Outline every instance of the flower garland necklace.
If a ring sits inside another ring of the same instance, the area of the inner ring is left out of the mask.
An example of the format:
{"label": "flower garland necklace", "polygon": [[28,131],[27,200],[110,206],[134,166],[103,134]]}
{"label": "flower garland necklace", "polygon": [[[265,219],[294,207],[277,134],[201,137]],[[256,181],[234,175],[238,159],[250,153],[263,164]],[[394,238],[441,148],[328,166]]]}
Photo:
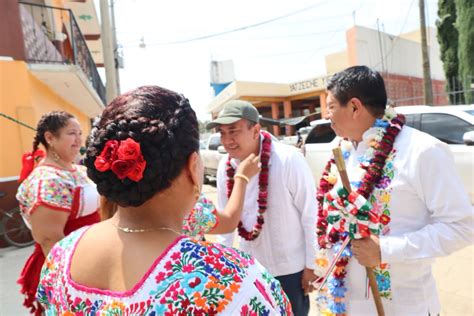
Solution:
{"label": "flower garland necklace", "polygon": [[[360,238],[371,233],[378,235],[384,226],[390,222],[390,217],[385,214],[377,214],[371,210],[371,205],[367,202],[376,184],[381,180],[386,161],[393,149],[395,139],[404,125],[404,117],[398,114],[391,108],[387,108],[383,119],[377,119],[370,130],[372,138],[369,142],[369,147],[360,163],[361,179],[357,191],[347,195],[338,190],[338,196],[333,197],[330,192],[337,181],[334,158],[331,158],[324,169],[317,193],[318,207],[317,236],[320,252],[316,259],[317,266],[324,268],[328,266],[325,250],[334,246],[334,251],[338,252],[342,244],[338,242],[346,238]],[[335,264],[334,270],[328,281],[328,291],[333,300],[329,302],[323,302],[328,308],[330,313],[339,314],[344,314],[346,310],[344,302],[345,293],[347,290],[344,286],[344,281],[346,274],[346,267],[352,255],[349,245]],[[355,222],[347,223],[343,216],[333,215],[343,211],[341,207],[347,207],[350,202],[353,209],[350,213],[356,218]],[[349,157],[349,151],[342,151],[345,158]],[[357,204],[357,200],[362,201]],[[343,201],[344,197],[347,201]]]}
{"label": "flower garland necklace", "polygon": [[[259,186],[258,201],[257,199],[259,210],[258,208],[257,222],[251,231],[247,231],[244,227],[242,221],[239,222],[238,227],[238,232],[241,237],[248,241],[255,240],[259,235],[264,223],[264,219],[263,215],[265,214],[267,207],[268,189],[267,191],[268,183],[268,176],[269,170],[268,166],[270,157],[271,147],[271,142],[272,142],[270,134],[262,131],[261,134],[263,136],[261,153],[260,157],[261,169],[259,176]],[[235,170],[231,164],[231,159],[229,155],[226,163],[227,185],[227,196],[229,199],[233,189]]]}

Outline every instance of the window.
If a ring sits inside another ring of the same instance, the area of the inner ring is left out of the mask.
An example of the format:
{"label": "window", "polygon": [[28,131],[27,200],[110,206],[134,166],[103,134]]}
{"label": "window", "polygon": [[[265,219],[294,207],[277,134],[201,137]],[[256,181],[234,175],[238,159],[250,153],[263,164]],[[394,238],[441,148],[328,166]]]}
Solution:
{"label": "window", "polygon": [[420,115],[418,114],[407,114],[406,116],[405,114],[406,124],[408,126],[414,128],[419,129],[419,125]]}
{"label": "window", "polygon": [[463,144],[463,134],[469,131],[474,131],[474,126],[465,121],[452,115],[447,114],[433,113],[429,114],[422,114],[421,123],[421,130],[449,144]]}
{"label": "window", "polygon": [[474,110],[466,110],[463,112],[465,112],[473,116],[474,116]]}
{"label": "window", "polygon": [[309,132],[307,137],[305,141],[306,144],[315,143],[328,143],[332,141],[336,136],[335,132],[334,132],[331,127],[329,122],[325,124],[317,125]]}
{"label": "window", "polygon": [[209,150],[217,150],[220,145],[221,147],[220,136],[211,136],[210,140],[209,141]]}

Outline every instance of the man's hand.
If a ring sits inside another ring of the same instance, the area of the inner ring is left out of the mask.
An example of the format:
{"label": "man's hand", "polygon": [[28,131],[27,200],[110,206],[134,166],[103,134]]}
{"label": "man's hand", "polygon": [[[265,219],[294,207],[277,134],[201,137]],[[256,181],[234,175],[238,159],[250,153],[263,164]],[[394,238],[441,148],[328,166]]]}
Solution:
{"label": "man's hand", "polygon": [[352,247],[352,251],[355,257],[361,265],[372,268],[381,264],[381,253],[379,240],[378,236],[371,234],[370,237],[354,240],[351,241]]}
{"label": "man's hand", "polygon": [[305,268],[303,271],[301,283],[302,287],[304,290],[304,294],[307,295],[313,291],[314,289],[314,287],[312,286],[313,280],[314,282],[317,278],[318,277],[314,274],[314,270],[308,269],[310,268]]}

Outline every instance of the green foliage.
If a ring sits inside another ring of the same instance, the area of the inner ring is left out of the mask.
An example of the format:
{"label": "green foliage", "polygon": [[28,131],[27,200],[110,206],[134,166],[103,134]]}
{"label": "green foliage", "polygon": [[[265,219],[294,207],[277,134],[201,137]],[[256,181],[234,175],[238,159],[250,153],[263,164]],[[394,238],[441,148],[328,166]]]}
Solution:
{"label": "green foliage", "polygon": [[466,103],[474,103],[474,92],[473,94],[472,89],[474,82],[474,0],[455,0],[457,19],[456,25],[457,24],[459,34],[458,41],[459,45],[458,49],[459,69],[459,73],[465,90],[469,90],[464,93]]}
{"label": "green foliage", "polygon": [[[459,76],[458,72],[459,68],[458,55],[458,30],[456,26],[456,21],[457,17],[455,0],[439,0],[438,7],[438,15],[439,19],[436,21],[438,42],[440,43],[441,58],[447,82],[446,88],[447,92],[453,92],[457,90],[462,90],[462,85],[459,80]],[[450,94],[450,101],[452,104],[464,102],[463,98],[458,95]]]}

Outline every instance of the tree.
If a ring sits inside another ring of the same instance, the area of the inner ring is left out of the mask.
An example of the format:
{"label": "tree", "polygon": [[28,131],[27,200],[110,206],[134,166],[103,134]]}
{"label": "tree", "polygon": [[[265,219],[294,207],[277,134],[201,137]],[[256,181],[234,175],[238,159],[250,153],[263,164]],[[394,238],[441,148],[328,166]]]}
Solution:
{"label": "tree", "polygon": [[462,91],[462,85],[459,79],[458,70],[459,70],[458,55],[458,39],[459,35],[456,25],[456,21],[457,17],[455,0],[440,0],[438,4],[438,15],[439,19],[436,21],[438,41],[440,45],[441,54],[441,58],[447,82],[446,89],[449,94],[450,102],[452,104],[464,103],[464,99],[463,95],[454,93],[456,91]]}
{"label": "tree", "polygon": [[457,25],[459,34],[458,41],[459,45],[458,50],[459,68],[459,72],[465,92],[464,95],[466,103],[474,103],[474,95],[473,90],[474,86],[474,0],[456,0],[455,5],[456,3]]}

